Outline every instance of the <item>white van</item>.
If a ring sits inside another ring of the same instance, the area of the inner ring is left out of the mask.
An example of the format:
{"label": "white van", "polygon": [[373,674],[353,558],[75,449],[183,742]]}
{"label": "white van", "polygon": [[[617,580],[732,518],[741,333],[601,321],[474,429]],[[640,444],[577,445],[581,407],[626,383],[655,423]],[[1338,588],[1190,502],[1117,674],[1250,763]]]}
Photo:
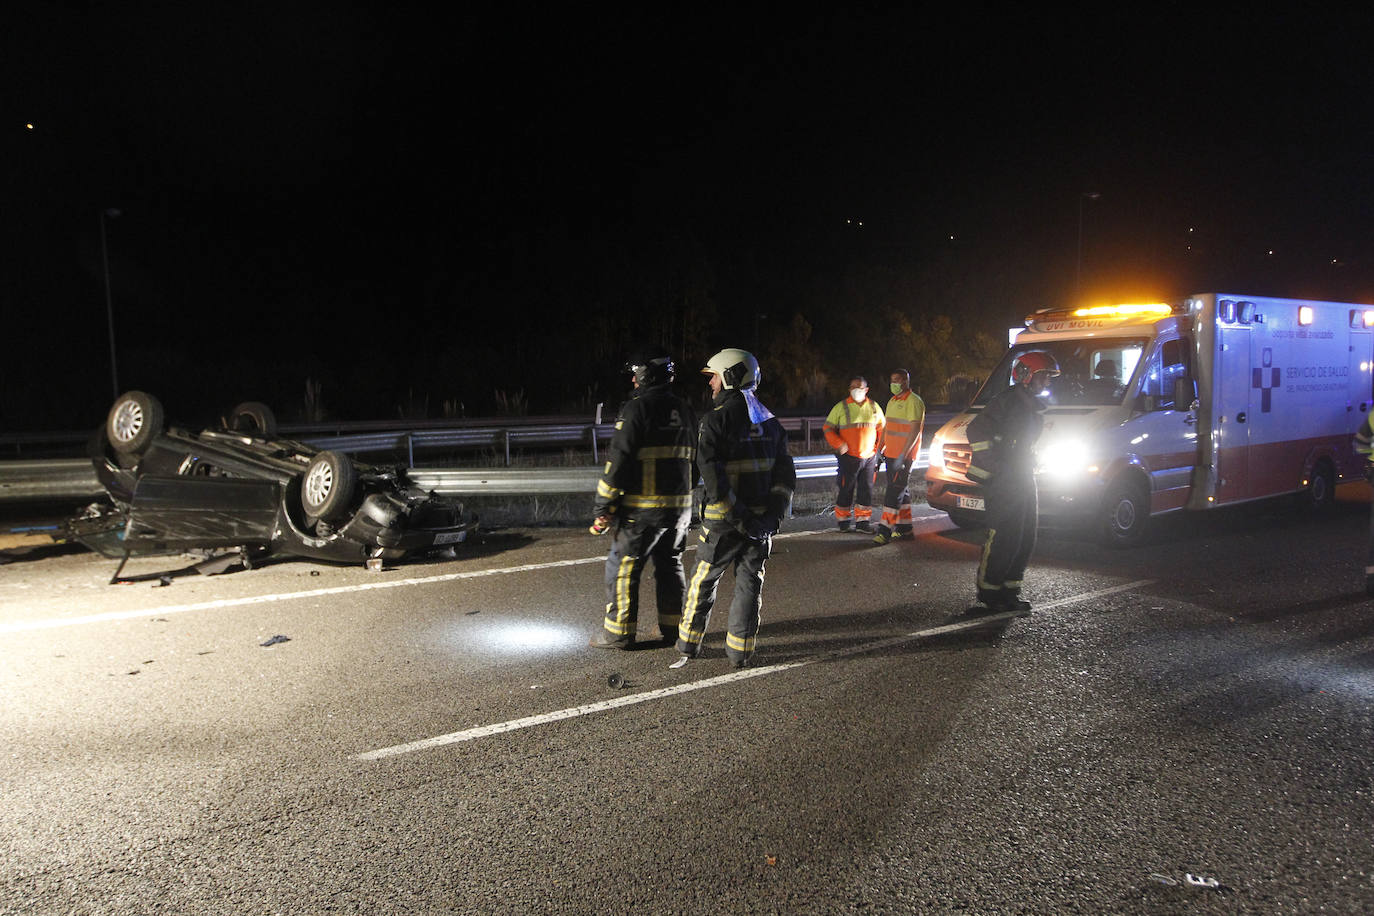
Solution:
{"label": "white van", "polygon": [[931,441],[926,498],[963,528],[982,525],[983,501],[979,487],[965,476],[969,461],[966,428],[973,416],[1009,383],[1010,364],[1018,353],[1039,349],[1053,354],[1063,372],[1046,391],[1045,427],[1038,446],[1037,476],[1041,516],[1078,516],[1098,526],[1108,543],[1127,544],[1139,541],[1151,516],[1183,509],[1204,509],[1297,492],[1319,508],[1333,501],[1336,482],[1362,475],[1363,461],[1352,449],[1352,439],[1374,402],[1374,306],[1208,293],[1195,295],[1177,304],[1119,305],[1035,312],[968,408],[943,426]]}

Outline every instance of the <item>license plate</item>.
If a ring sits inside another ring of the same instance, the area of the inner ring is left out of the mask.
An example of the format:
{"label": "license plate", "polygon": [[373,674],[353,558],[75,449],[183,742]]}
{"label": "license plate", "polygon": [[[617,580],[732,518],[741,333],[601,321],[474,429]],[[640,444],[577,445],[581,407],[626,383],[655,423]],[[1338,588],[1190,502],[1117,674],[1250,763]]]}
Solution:
{"label": "license plate", "polygon": [[467,534],[466,530],[442,533],[435,536],[434,540],[434,544],[441,545],[461,542],[464,541]]}
{"label": "license plate", "polygon": [[986,508],[982,497],[975,497],[960,495],[956,495],[956,503],[957,507],[967,509],[982,511]]}

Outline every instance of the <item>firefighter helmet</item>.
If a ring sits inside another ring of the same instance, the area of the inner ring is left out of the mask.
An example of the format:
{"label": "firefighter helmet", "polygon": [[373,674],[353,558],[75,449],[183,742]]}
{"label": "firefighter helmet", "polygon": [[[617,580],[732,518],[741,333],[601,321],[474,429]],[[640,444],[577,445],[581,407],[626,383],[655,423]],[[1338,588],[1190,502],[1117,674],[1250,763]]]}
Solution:
{"label": "firefighter helmet", "polygon": [[664,351],[658,350],[635,354],[625,365],[625,371],[633,374],[636,383],[641,387],[670,383],[675,379],[675,366],[671,356]]}
{"label": "firefighter helmet", "polygon": [[1045,372],[1052,376],[1060,376],[1060,370],[1056,360],[1051,354],[1043,351],[1028,351],[1017,356],[1012,363],[1011,372],[1011,377],[1014,383],[1028,386],[1036,373]]}
{"label": "firefighter helmet", "polygon": [[704,374],[720,374],[722,381],[723,389],[751,390],[758,385],[760,378],[760,369],[756,358],[749,352],[736,348],[728,348],[720,351],[709,359],[705,368],[701,370]]}

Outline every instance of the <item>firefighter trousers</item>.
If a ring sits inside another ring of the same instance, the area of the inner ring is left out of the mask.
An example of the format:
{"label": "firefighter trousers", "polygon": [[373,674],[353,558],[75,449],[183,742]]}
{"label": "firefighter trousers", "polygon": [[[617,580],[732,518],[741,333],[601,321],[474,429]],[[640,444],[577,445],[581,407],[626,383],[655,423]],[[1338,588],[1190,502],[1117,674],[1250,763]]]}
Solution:
{"label": "firefighter trousers", "polygon": [[685,547],[690,517],[670,527],[629,519],[618,525],[605,563],[605,579],[607,599],[604,627],[613,636],[635,638],[637,627],[640,582],[646,561],[653,561],[659,630],[665,638],[674,638],[681,618],[686,581],[681,557]]}
{"label": "firefighter trousers", "polygon": [[715,601],[720,578],[727,568],[733,568],[735,580],[727,624],[726,653],[731,662],[747,662],[754,652],[760,624],[761,598],[765,564],[771,552],[771,536],[760,539],[750,538],[730,527],[715,531],[708,528],[703,530],[687,592],[676,648],[681,654],[694,657],[700,654],[702,642]]}
{"label": "firefighter trousers", "polygon": [[996,475],[984,490],[988,531],[977,574],[977,592],[979,600],[990,606],[1013,601],[1019,596],[1026,567],[1035,545],[1038,520],[1038,504],[1035,480],[1032,474],[1010,476]]}
{"label": "firefighter trousers", "polygon": [[847,528],[851,521],[870,522],[872,511],[872,490],[876,475],[877,465],[877,455],[859,458],[851,454],[844,454],[837,457],[837,484],[838,490],[835,507],[835,516],[841,527]]}

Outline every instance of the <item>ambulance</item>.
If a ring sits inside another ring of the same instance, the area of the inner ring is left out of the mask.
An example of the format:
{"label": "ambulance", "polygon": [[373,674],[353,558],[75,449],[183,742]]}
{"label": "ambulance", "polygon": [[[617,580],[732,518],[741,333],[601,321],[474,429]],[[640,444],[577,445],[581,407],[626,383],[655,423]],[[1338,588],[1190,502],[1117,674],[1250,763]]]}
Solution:
{"label": "ambulance", "polygon": [[968,408],[943,426],[930,443],[926,499],[961,527],[982,527],[984,504],[981,489],[966,476],[971,454],[966,437],[969,421],[1008,383],[1011,363],[1018,354],[1037,349],[1054,355],[1062,371],[1045,392],[1044,428],[1038,444],[1037,484],[1041,517],[1051,521],[1087,521],[1111,544],[1126,545],[1141,541],[1153,517],[1182,510],[1201,510],[1291,494],[1315,508],[1330,506],[1337,483],[1363,475],[1363,461],[1352,449],[1352,439],[1374,402],[1374,306],[1356,304],[1206,293],[1172,304],[1128,304],[1035,311]]}

